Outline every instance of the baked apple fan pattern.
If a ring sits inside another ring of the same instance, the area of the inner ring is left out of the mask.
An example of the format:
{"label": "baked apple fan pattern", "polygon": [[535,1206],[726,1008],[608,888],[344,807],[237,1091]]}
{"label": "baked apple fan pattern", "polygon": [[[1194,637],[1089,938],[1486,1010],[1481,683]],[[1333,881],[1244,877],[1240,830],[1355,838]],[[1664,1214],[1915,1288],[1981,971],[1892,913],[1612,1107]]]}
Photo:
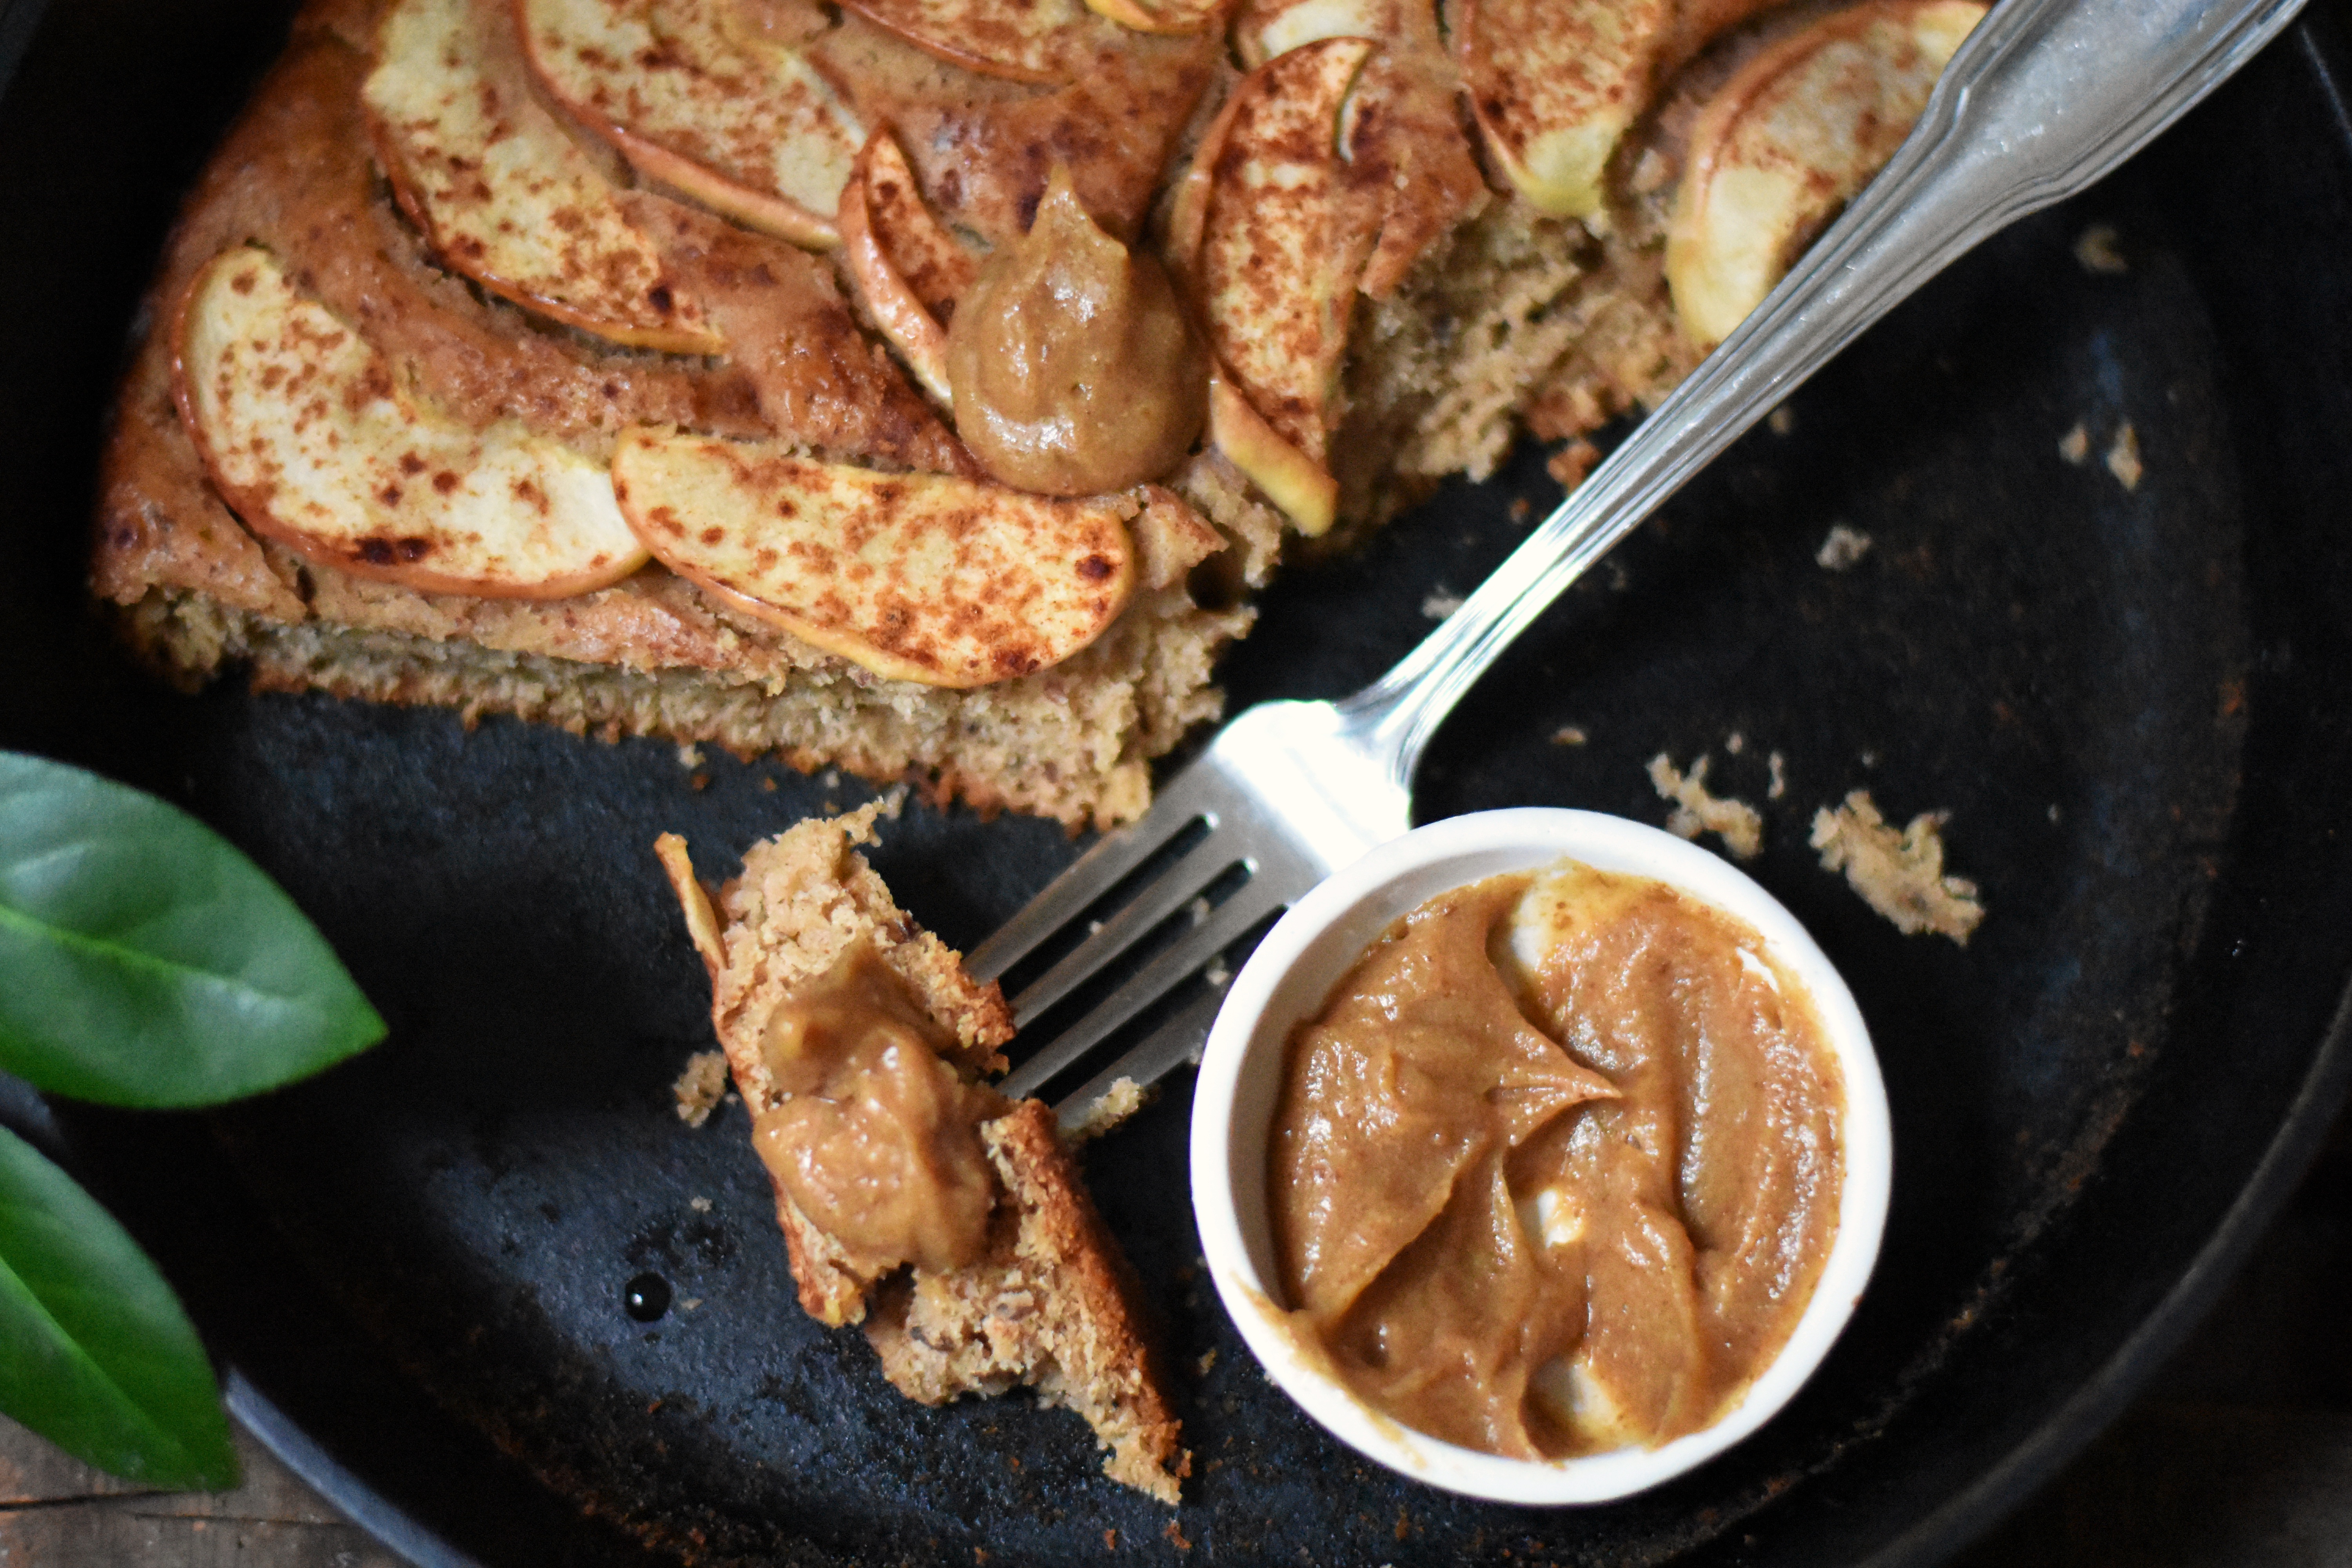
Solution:
{"label": "baked apple fan pattern", "polygon": [[1484,478],[1516,439],[1570,440],[1658,397],[1746,314],[1898,143],[1982,5],[1972,0],[1876,0],[1777,8],[1748,0],[320,0],[197,189],[158,282],[160,331],[127,385],[109,463],[96,578],[144,651],[186,678],[243,663],[260,683],[511,711],[608,733],[662,733],[929,784],[943,795],[1107,826],[1142,808],[1150,761],[1218,706],[1209,669],[1294,535],[1351,537],[1455,471]]}

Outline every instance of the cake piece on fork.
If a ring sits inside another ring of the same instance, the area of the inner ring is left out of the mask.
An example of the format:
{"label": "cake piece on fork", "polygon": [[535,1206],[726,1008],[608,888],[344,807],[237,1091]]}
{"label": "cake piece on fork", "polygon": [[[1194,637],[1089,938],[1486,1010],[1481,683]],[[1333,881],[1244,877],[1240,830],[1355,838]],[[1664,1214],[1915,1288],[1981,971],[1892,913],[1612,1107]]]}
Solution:
{"label": "cake piece on fork", "polygon": [[683,839],[665,834],[656,847],[713,983],[712,1021],[770,1173],[802,1305],[828,1326],[862,1322],[893,1384],[925,1404],[1024,1385],[1086,1417],[1109,1452],[1106,1473],[1171,1504],[1190,1462],[1143,1330],[1138,1281],[1090,1202],[1045,1104],[1006,1100],[982,1079],[1002,1066],[1012,1017],[996,985],[974,983],[953,952],[904,912],[855,846],[874,841],[878,802],[838,817],[808,820],[751,849],[739,877],[714,890],[697,880]]}

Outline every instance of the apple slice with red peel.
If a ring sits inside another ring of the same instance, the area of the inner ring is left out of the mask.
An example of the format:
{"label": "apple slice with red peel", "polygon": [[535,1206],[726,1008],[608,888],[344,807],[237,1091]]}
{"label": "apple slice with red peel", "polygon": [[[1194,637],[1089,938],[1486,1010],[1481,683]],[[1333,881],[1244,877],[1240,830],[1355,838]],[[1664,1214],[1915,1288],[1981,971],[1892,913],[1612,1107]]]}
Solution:
{"label": "apple slice with red peel", "polygon": [[882,472],[809,458],[779,443],[750,444],[638,428],[623,432],[611,466],[614,492],[629,523],[660,561],[728,604],[887,678],[963,689],[1024,676],[1069,658],[1097,638],[1123,609],[1136,581],[1133,552],[1124,521],[1139,506],[1130,494],[1063,501],[950,475]]}
{"label": "apple slice with red peel", "polygon": [[887,130],[877,130],[863,149],[844,190],[838,218],[844,269],[874,326],[897,351],[925,391],[942,407],[953,406],[947,369],[946,334],[941,318],[976,276],[977,263],[928,210],[898,143]]}
{"label": "apple slice with red peel", "polygon": [[216,489],[252,531],[338,570],[426,592],[495,597],[560,598],[611,584],[643,566],[648,554],[621,516],[605,467],[511,420],[477,432],[424,407],[403,385],[394,365],[321,306],[299,295],[273,258],[259,249],[236,248],[210,262],[194,279],[176,320],[174,384],[181,411]]}
{"label": "apple slice with red peel", "polygon": [[726,0],[512,0],[525,54],[535,75],[567,113],[617,149],[638,171],[740,223],[811,248],[827,248],[839,241],[833,217],[864,132],[846,105],[795,48],[747,48],[731,37],[718,9]]}
{"label": "apple slice with red peel", "polygon": [[1453,32],[1469,103],[1493,160],[1524,197],[1544,211],[1585,218],[1600,213],[1606,204],[1605,175],[1617,144],[1650,103],[1656,86],[1719,33],[1778,0],[1461,0]]}
{"label": "apple slice with red peel", "polygon": [[1709,345],[1727,336],[1777,283],[1802,250],[1895,153],[1921,112],[1945,64],[1989,7],[1976,0],[1871,0],[1823,18],[1784,39],[1748,62],[1707,101],[1693,129],[1685,172],[1667,232],[1665,272],[1681,326],[1693,342]]}
{"label": "apple slice with red peel", "polygon": [[657,250],[618,212],[611,185],[592,158],[535,99],[514,42],[505,0],[399,0],[379,25],[375,64],[362,89],[372,140],[401,206],[423,231],[444,264],[499,295],[547,317],[621,344],[700,354],[721,353],[725,345],[695,301],[670,277]]}

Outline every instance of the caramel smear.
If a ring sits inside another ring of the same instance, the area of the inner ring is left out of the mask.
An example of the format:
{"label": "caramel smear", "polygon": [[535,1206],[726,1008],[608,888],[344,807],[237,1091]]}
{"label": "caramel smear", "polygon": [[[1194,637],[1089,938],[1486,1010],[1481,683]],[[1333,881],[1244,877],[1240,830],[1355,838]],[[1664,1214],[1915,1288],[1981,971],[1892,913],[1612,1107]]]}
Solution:
{"label": "caramel smear", "polygon": [[1172,468],[1191,448],[1207,416],[1209,362],[1165,272],[1154,258],[1132,250],[1095,224],[1075,195],[1066,168],[1055,167],[1027,237],[990,258],[957,310],[948,330],[947,367],[959,433],[988,471],[1009,485],[1050,495],[1076,496],[1111,490],[1157,478]]}

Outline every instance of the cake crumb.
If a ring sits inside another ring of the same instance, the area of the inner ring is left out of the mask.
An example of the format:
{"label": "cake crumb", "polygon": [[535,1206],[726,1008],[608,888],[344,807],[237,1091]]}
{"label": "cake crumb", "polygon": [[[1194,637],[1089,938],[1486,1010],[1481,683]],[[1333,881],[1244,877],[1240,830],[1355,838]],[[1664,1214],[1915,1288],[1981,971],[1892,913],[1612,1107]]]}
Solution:
{"label": "cake crumb", "polygon": [[1816,563],[1826,571],[1840,572],[1851,569],[1867,554],[1874,542],[1871,535],[1843,523],[1832,525],[1815,555]]}
{"label": "cake crumb", "polygon": [[902,782],[893,785],[879,797],[879,816],[891,821],[899,819],[910,793],[910,785]]}
{"label": "cake crumb", "polygon": [[1432,620],[1443,621],[1460,609],[1464,602],[1463,597],[1441,584],[1425,597],[1421,606],[1422,614]]}
{"label": "cake crumb", "polygon": [[2126,421],[2119,429],[2105,457],[2105,466],[2128,492],[2136,489],[2144,473],[2138,439],[2134,426]]}
{"label": "cake crumb", "polygon": [[1507,515],[1513,523],[1525,523],[1532,513],[1532,503],[1526,496],[1514,498],[1507,509]]}
{"label": "cake crumb", "polygon": [[701,769],[705,764],[705,756],[699,745],[692,743],[682,743],[677,746],[676,753],[678,765],[688,770]]}
{"label": "cake crumb", "polygon": [[1786,770],[1786,760],[1783,753],[1776,750],[1769,753],[1768,761],[1769,770],[1768,800],[1779,800],[1785,795],[1787,787]]}
{"label": "cake crumb", "polygon": [[1202,1355],[1195,1364],[1196,1376],[1206,1377],[1215,1364],[1220,1352],[1215,1348],[1212,1348]]}
{"label": "cake crumb", "polygon": [[703,1126],[728,1089],[728,1065],[723,1052],[713,1050],[693,1054],[673,1087],[677,1116],[690,1127]]}
{"label": "cake crumb", "polygon": [[1744,732],[1734,731],[1726,738],[1725,749],[1728,754],[1738,755],[1744,752],[1746,746]]}
{"label": "cake crumb", "polygon": [[1739,799],[1714,796],[1704,785],[1711,758],[1701,754],[1685,775],[1677,770],[1663,752],[1649,762],[1648,774],[1659,796],[1675,805],[1665,825],[1668,831],[1695,841],[1702,832],[1714,831],[1737,859],[1751,859],[1760,852],[1762,820],[1756,809]]}
{"label": "cake crumb", "polygon": [[1170,1520],[1163,1532],[1165,1538],[1174,1544],[1179,1552],[1190,1552],[1192,1543],[1186,1538],[1178,1521]]}
{"label": "cake crumb", "polygon": [[2081,466],[2088,459],[2090,446],[2089,432],[2083,422],[2077,421],[2058,443],[2058,451],[2063,460],[2073,466]]}
{"label": "cake crumb", "polygon": [[1124,1122],[1148,1101],[1148,1091],[1131,1078],[1121,1076],[1086,1109],[1075,1123],[1063,1129],[1064,1142],[1074,1146],[1105,1134]]}
{"label": "cake crumb", "polygon": [[682,1311],[692,1311],[698,1309],[703,1303],[703,1299],[689,1297],[681,1299],[677,1304]]}
{"label": "cake crumb", "polygon": [[763,776],[760,781],[760,787],[762,793],[775,794],[779,788],[778,781],[773,776]]}
{"label": "cake crumb", "polygon": [[2095,224],[2083,230],[2074,247],[2074,257],[2084,270],[2094,275],[2119,275],[2129,271],[2129,263],[2118,247],[2118,234],[2113,225]]}
{"label": "cake crumb", "polygon": [[1187,913],[1192,926],[1196,929],[1208,921],[1213,910],[1207,898],[1203,895],[1195,897],[1187,907]]}
{"label": "cake crumb", "polygon": [[1107,1551],[1116,1551],[1118,1546],[1118,1531],[1114,1529],[1106,1529],[1103,1532],[1104,1546]]}
{"label": "cake crumb", "polygon": [[698,1213],[709,1213],[713,1206],[712,1200],[706,1196],[694,1196],[689,1199],[689,1208]]}
{"label": "cake crumb", "polygon": [[1547,460],[1547,473],[1565,489],[1573,489],[1598,466],[1601,457],[1600,449],[1589,440],[1580,438],[1570,441]]}
{"label": "cake crumb", "polygon": [[1581,746],[1589,742],[1588,732],[1580,726],[1571,724],[1563,726],[1554,731],[1550,738],[1551,744],[1566,746]]}
{"label": "cake crumb", "polygon": [[1232,973],[1222,955],[1211,961],[1202,973],[1202,979],[1213,989],[1222,989],[1230,984],[1233,977]]}
{"label": "cake crumb", "polygon": [[1940,826],[1948,819],[1948,812],[1920,813],[1900,832],[1885,821],[1867,790],[1852,791],[1841,806],[1818,811],[1810,838],[1825,871],[1843,872],[1856,893],[1904,933],[1936,932],[1963,946],[1985,914],[1973,881],[1945,874]]}
{"label": "cake crumb", "polygon": [[1767,426],[1771,434],[1784,437],[1792,434],[1796,428],[1797,421],[1793,409],[1784,404],[1774,408],[1766,419]]}

